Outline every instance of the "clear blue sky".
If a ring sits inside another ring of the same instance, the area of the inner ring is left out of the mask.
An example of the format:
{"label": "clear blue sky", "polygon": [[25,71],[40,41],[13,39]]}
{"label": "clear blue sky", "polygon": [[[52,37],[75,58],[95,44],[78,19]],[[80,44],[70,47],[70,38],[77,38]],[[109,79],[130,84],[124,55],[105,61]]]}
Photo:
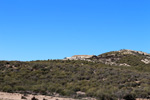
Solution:
{"label": "clear blue sky", "polygon": [[65,57],[74,55],[79,54],[87,54],[91,55],[93,54],[97,55],[105,52],[117,50],[122,49],[129,49],[142,51],[150,53],[150,0],[0,0],[0,60],[19,60],[24,61],[28,60],[60,59]]}

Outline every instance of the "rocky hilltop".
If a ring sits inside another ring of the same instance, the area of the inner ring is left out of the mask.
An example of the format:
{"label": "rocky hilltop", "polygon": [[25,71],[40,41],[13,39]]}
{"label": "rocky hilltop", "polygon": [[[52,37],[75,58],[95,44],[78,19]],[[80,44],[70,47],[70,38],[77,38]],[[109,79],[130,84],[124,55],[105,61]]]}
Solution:
{"label": "rocky hilltop", "polygon": [[99,55],[92,58],[90,59],[92,60],[100,62],[111,65],[127,66],[131,66],[132,64],[132,66],[136,65],[135,66],[143,64],[150,64],[150,54],[144,52],[131,50],[123,49],[122,50],[109,52],[102,54]]}
{"label": "rocky hilltop", "polygon": [[77,55],[70,57],[66,57],[65,60],[83,60],[95,62],[99,62],[110,65],[123,66],[135,66],[143,64],[150,64],[150,54],[140,51],[137,51],[125,49],[122,49],[118,51],[113,51],[101,54],[97,56],[93,55]]}
{"label": "rocky hilltop", "polygon": [[67,57],[63,60],[88,60],[91,61],[89,59],[95,56],[93,55],[75,55],[71,57]]}

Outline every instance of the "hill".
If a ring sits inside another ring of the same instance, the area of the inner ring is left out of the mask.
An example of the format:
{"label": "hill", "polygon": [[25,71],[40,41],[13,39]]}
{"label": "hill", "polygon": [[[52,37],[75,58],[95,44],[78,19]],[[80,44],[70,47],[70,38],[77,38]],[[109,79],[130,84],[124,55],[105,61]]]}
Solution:
{"label": "hill", "polygon": [[[91,56],[83,60],[77,59],[79,60],[48,60],[40,61],[42,60],[25,62],[17,61],[0,61],[0,91],[7,92],[19,93],[28,94],[40,94],[54,96],[60,96],[76,98],[81,98],[90,97],[95,98],[99,100],[115,100],[123,98],[127,100],[134,100],[134,98],[148,98],[150,95],[150,64],[142,61],[146,58],[149,62],[149,54],[141,52],[129,50],[121,50],[119,51],[115,51],[106,53],[96,56]],[[123,63],[125,65],[119,65]]]}
{"label": "hill", "polygon": [[131,50],[123,49],[122,50],[109,52],[102,54],[101,54],[97,56],[93,56],[95,57],[91,58],[92,62],[93,60],[96,61],[111,65],[122,66],[138,66],[150,64],[150,54],[144,52]]}

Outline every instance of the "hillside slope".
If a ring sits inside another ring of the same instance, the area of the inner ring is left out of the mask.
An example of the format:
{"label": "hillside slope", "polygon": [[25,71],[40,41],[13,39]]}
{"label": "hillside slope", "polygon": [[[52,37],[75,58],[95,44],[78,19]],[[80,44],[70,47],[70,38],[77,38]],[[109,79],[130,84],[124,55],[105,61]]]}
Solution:
{"label": "hillside slope", "polygon": [[[123,98],[129,95],[139,98],[144,98],[149,96],[150,92],[150,75],[149,70],[150,72],[150,66],[142,67],[122,67],[106,65],[101,63],[96,63],[77,60],[79,61],[71,61],[56,60],[52,61],[39,61],[25,62],[21,62],[13,61],[15,62],[1,61],[0,64],[0,90],[6,92],[17,92],[35,94],[53,95],[66,96],[77,98],[84,97],[92,97],[96,98],[100,100],[103,98],[106,98],[103,100],[111,100],[119,98]],[[82,94],[77,94],[80,93]]]}
{"label": "hillside slope", "polygon": [[[106,53],[88,58],[88,62],[86,59],[82,60],[78,59],[79,60],[51,60],[39,61],[41,60],[35,61],[24,62],[16,61],[0,61],[0,91],[7,92],[16,92],[26,94],[40,94],[54,96],[61,96],[77,98],[82,98],[89,97],[96,98],[99,100],[116,100],[120,98],[146,98],[150,96],[150,64],[148,63],[150,55],[145,53],[129,50],[121,50],[119,51],[115,51]],[[146,63],[142,60],[147,59]]]}
{"label": "hillside slope", "polygon": [[150,54],[145,53],[145,52],[131,50],[123,49],[119,51],[106,52],[108,53],[101,54],[97,56],[92,57],[91,60],[94,61],[101,62],[105,64],[120,66],[135,66],[146,65],[150,65]]}

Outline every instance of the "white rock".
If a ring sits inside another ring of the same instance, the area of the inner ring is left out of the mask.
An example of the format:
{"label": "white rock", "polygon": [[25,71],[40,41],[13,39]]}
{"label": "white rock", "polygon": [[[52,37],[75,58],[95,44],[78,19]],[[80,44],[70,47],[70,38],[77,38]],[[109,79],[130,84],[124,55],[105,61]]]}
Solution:
{"label": "white rock", "polygon": [[140,60],[146,64],[149,64],[150,62],[150,60],[146,59],[144,59]]}

